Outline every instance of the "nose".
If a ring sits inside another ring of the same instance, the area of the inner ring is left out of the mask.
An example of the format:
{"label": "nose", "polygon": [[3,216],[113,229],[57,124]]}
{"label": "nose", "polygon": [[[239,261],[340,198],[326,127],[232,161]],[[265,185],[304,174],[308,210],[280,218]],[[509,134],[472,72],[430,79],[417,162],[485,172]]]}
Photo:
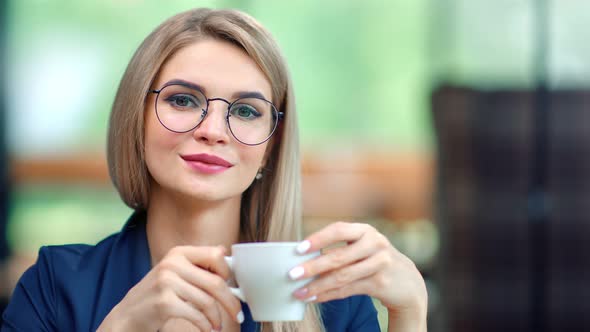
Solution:
{"label": "nose", "polygon": [[207,113],[202,121],[193,132],[194,139],[208,144],[225,144],[229,142],[230,138],[229,129],[226,123],[226,115],[227,105],[224,101],[213,103],[211,99],[208,108]]}

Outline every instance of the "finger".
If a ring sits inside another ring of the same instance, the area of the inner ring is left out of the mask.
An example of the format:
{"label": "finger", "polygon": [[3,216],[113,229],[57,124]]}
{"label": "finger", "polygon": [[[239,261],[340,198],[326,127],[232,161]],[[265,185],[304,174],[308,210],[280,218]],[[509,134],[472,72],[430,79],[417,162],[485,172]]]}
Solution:
{"label": "finger", "polygon": [[307,298],[306,302],[315,302],[319,303],[339,299],[343,299],[351,296],[356,295],[366,294],[371,295],[371,290],[373,286],[372,275],[351,284],[338,288],[334,288],[311,296]]}
{"label": "finger", "polygon": [[342,242],[349,242],[347,243],[355,242],[363,236],[366,232],[370,231],[371,226],[359,223],[335,222],[316,232],[306,238],[306,240],[302,241],[297,248],[297,251],[301,254],[317,251],[329,246]]}
{"label": "finger", "polygon": [[178,297],[185,301],[190,303],[197,309],[203,313],[210,323],[210,325],[217,330],[221,330],[221,324],[222,320],[221,313],[219,312],[216,300],[205,292],[184,280],[178,276],[174,274],[173,288]]}
{"label": "finger", "polygon": [[290,270],[289,275],[293,280],[308,278],[347,266],[351,264],[364,259],[375,253],[377,249],[368,238],[364,238],[359,241],[347,246],[335,248],[326,253],[325,253],[314,259],[305,262]]}
{"label": "finger", "polygon": [[188,262],[175,267],[176,273],[182,278],[197,288],[199,288],[218,301],[227,313],[237,321],[241,323],[239,316],[243,314],[241,310],[241,304],[237,298],[232,294],[224,279],[217,275],[195,266]]}
{"label": "finger", "polygon": [[309,283],[302,288],[294,292],[295,297],[304,300],[312,296],[335,289],[346,287],[375,274],[382,270],[385,266],[385,261],[379,255],[375,255],[359,262],[340,269],[334,270],[326,274],[322,275],[317,279]]}
{"label": "finger", "polygon": [[210,322],[204,314],[189,303],[184,301],[176,296],[176,300],[174,301],[174,305],[169,307],[167,314],[169,317],[185,319],[192,323],[196,327],[201,331],[211,331],[214,329]]}
{"label": "finger", "polygon": [[169,251],[171,255],[180,255],[186,258],[191,263],[198,266],[203,269],[210,271],[220,276],[225,280],[229,279],[231,275],[231,271],[224,258],[227,250],[222,246],[210,247],[180,246],[178,246]]}

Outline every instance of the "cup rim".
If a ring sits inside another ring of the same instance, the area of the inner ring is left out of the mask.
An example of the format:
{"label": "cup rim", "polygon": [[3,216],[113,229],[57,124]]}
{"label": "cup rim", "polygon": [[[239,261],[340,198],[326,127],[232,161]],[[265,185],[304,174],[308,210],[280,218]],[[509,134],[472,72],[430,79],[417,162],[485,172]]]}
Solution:
{"label": "cup rim", "polygon": [[238,248],[241,247],[288,247],[295,246],[299,244],[299,242],[290,241],[286,241],[284,242],[255,242],[237,243],[232,245],[232,249],[234,247]]}

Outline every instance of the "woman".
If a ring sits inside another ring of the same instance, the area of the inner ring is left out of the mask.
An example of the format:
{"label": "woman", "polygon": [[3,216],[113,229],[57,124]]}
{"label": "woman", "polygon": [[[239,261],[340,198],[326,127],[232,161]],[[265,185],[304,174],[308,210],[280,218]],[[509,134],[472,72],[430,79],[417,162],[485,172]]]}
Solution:
{"label": "woman", "polygon": [[[111,177],[124,202],[135,210],[122,231],[107,238],[95,246],[75,245],[41,248],[37,262],[22,277],[4,314],[3,331],[226,331],[255,331],[258,324],[252,321],[247,307],[232,295],[226,282],[231,276],[224,258],[232,244],[239,242],[300,240],[301,220],[297,126],[292,86],[284,60],[270,34],[254,19],[239,11],[196,9],[169,18],[146,38],[133,57],[121,81],[111,114],[108,145],[108,160]],[[311,304],[303,322],[261,323],[263,331],[375,331],[379,329],[374,308],[367,294],[381,301],[389,313],[389,331],[425,331],[427,297],[423,280],[413,263],[394,248],[385,237],[368,225],[337,222],[311,235],[297,247],[301,253],[318,250],[337,243],[347,243],[295,268],[289,273],[292,279],[317,278],[292,296]]]}

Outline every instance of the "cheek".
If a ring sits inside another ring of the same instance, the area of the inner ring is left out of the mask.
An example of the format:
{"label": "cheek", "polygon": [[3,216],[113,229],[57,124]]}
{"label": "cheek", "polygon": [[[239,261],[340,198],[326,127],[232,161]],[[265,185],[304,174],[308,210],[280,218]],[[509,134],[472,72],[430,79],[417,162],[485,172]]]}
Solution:
{"label": "cheek", "polygon": [[174,154],[175,149],[182,139],[182,135],[171,132],[165,129],[155,118],[148,115],[145,120],[145,150],[146,160],[148,163],[148,167],[156,161],[160,161],[166,158],[165,155],[170,153]]}
{"label": "cheek", "polygon": [[257,173],[262,164],[265,152],[266,144],[260,146],[240,148],[240,159],[242,160],[243,164],[247,166],[247,170],[248,174],[253,175]]}
{"label": "cheek", "polygon": [[154,110],[148,110],[145,114],[145,133],[146,149],[148,143],[155,146],[171,147],[176,145],[180,141],[183,136],[182,134],[175,133],[168,130],[162,126],[156,116]]}

